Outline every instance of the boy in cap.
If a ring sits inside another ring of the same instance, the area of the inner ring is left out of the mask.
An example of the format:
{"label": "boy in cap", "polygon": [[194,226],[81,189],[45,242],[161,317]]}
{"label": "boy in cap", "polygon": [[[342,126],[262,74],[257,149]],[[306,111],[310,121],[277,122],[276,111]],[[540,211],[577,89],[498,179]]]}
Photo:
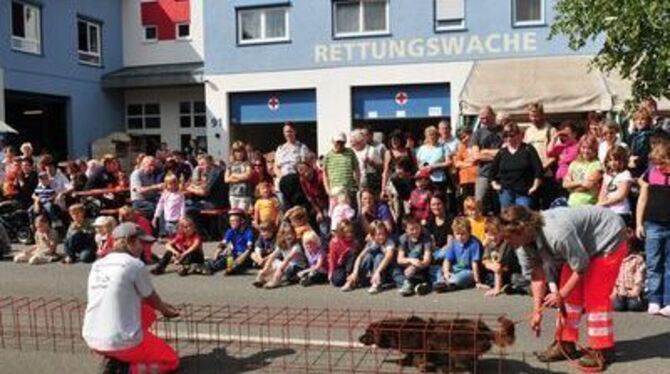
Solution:
{"label": "boy in cap", "polygon": [[244,269],[252,252],[254,243],[254,237],[252,229],[247,225],[245,213],[241,210],[237,209],[232,209],[229,213],[229,223],[230,227],[226,231],[217,251],[213,259],[208,260],[203,268],[203,273],[208,275],[220,271],[225,270],[225,274],[229,275],[240,271]]}

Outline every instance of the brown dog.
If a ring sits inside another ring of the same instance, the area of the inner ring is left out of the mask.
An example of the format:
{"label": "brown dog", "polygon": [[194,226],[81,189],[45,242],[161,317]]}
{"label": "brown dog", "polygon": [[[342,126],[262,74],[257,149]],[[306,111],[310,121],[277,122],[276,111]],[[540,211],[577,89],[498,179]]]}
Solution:
{"label": "brown dog", "polygon": [[514,323],[503,317],[499,318],[500,327],[499,331],[493,331],[481,320],[464,319],[424,320],[415,316],[404,319],[387,319],[371,323],[359,340],[363,345],[374,345],[380,348],[397,350],[406,355],[396,362],[401,365],[412,365],[423,371],[437,369],[445,372],[450,368],[472,368],[480,357],[491,349],[493,345],[504,347],[512,345],[515,339]]}

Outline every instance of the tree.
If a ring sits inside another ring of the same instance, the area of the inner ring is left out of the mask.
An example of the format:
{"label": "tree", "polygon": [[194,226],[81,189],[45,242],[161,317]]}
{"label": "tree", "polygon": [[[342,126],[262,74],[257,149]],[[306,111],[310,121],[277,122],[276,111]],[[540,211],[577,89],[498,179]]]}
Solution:
{"label": "tree", "polygon": [[551,36],[562,35],[567,36],[569,47],[574,50],[582,49],[587,43],[602,41],[602,46],[592,61],[593,65],[604,72],[617,71],[622,77],[632,81],[633,101],[638,102],[647,97],[670,97],[670,0],[558,0],[555,7],[557,15],[552,27]]}

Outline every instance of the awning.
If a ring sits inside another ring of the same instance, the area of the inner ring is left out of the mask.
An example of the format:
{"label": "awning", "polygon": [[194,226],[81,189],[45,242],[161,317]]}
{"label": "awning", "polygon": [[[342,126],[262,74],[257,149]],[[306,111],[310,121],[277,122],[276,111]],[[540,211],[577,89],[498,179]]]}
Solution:
{"label": "awning", "polygon": [[605,79],[599,71],[589,69],[590,56],[562,56],[551,57],[477,61],[474,65],[460,97],[461,113],[467,115],[475,115],[486,105],[492,106],[496,111],[517,114],[525,113],[527,104],[541,100],[547,113],[561,113],[611,110],[613,99],[606,85]]}
{"label": "awning", "polygon": [[196,63],[190,63],[159,65],[128,67],[104,75],[102,79],[102,86],[105,88],[136,88],[153,87],[178,86],[200,84],[204,84],[204,65],[201,61]]}
{"label": "awning", "polygon": [[422,118],[450,116],[451,108],[450,84],[426,84],[424,85],[384,86],[354,87],[352,93],[354,119],[362,119],[367,120],[409,118],[415,119]]}
{"label": "awning", "polygon": [[[626,100],[632,99],[632,83],[628,80],[624,79],[619,73],[615,72],[608,73],[602,73],[613,97],[613,111],[623,111]],[[670,100],[664,97],[657,99],[658,109],[660,111],[670,111]]]}
{"label": "awning", "polygon": [[233,93],[230,96],[230,122],[237,125],[272,124],[280,124],[286,122],[316,122],[316,92],[315,89],[295,90],[273,91]]}
{"label": "awning", "polygon": [[9,125],[5,122],[1,120],[0,121],[0,134],[6,133],[10,133],[17,134],[20,133],[15,129]]}

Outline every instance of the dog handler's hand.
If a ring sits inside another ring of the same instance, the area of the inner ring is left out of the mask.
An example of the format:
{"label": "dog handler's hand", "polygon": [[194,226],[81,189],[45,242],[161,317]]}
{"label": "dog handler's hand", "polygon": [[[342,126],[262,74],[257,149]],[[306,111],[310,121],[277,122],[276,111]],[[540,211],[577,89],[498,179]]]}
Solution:
{"label": "dog handler's hand", "polygon": [[180,314],[179,310],[170,304],[164,303],[161,312],[165,317],[170,318],[178,317]]}
{"label": "dog handler's hand", "polygon": [[557,292],[553,292],[546,295],[543,305],[545,307],[555,307],[560,308],[563,304],[563,300],[561,295]]}
{"label": "dog handler's hand", "polygon": [[535,332],[535,337],[539,337],[541,333],[541,325],[543,316],[541,311],[537,310],[533,312],[530,322],[531,329]]}

